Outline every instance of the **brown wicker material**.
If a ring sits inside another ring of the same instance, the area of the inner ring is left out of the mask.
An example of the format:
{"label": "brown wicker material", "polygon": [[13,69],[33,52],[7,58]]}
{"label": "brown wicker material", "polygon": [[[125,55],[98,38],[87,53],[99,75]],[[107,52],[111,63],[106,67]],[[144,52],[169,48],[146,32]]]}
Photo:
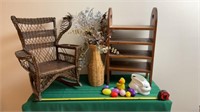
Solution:
{"label": "brown wicker material", "polygon": [[71,25],[71,16],[64,17],[60,29],[60,33],[57,38],[55,18],[51,17],[45,18],[16,18],[15,16],[11,16],[11,19],[14,25],[17,30],[23,49],[15,52],[15,54],[19,61],[22,67],[28,71],[32,88],[35,95],[35,100],[41,100],[41,93],[50,86],[51,83],[56,79],[60,81],[65,84],[73,86],[80,86],[79,78],[78,65],[78,52],[80,47],[78,45],[66,44],[58,44],[63,34],[70,29]]}
{"label": "brown wicker material", "polygon": [[103,65],[100,53],[100,51],[98,50],[96,45],[89,45],[89,47],[91,50],[91,57],[90,62],[88,68],[88,78],[90,85],[95,86],[100,86],[104,84],[104,65]]}

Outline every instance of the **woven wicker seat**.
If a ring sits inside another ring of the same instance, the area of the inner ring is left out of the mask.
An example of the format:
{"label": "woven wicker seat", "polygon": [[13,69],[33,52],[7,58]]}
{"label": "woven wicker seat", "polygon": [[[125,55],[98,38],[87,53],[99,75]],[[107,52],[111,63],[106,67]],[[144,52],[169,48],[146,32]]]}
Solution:
{"label": "woven wicker seat", "polygon": [[45,18],[16,18],[15,16],[11,16],[11,19],[14,25],[17,30],[23,49],[15,52],[15,54],[19,61],[22,67],[29,72],[30,81],[33,91],[36,100],[41,100],[41,94],[44,90],[48,88],[53,81],[57,79],[59,81],[67,85],[74,86],[80,86],[79,78],[78,65],[78,52],[80,47],[78,45],[66,44],[59,44],[59,41],[64,33],[69,30],[72,24],[71,21],[72,17],[70,15],[63,18],[60,29],[60,32],[57,38],[56,25],[55,18],[51,17]]}

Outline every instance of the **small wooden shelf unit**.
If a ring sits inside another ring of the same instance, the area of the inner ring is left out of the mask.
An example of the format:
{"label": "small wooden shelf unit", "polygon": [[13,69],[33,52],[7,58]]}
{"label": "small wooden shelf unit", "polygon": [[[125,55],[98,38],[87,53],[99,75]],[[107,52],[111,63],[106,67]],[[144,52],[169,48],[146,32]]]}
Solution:
{"label": "small wooden shelf unit", "polygon": [[[110,52],[107,53],[106,58],[106,70],[107,80],[107,84],[109,84],[112,71],[135,72],[133,73],[145,73],[146,75],[146,79],[147,77],[151,86],[152,81],[153,67],[154,60],[155,44],[156,40],[157,22],[157,8],[153,8],[151,15],[150,24],[151,25],[113,25],[112,22],[112,8],[109,8],[108,13],[108,26],[107,30],[108,36],[107,45],[109,46],[113,46],[113,45],[117,46],[130,45],[139,45],[147,46],[147,49],[143,50],[139,49],[129,50],[117,49],[121,53],[119,54],[113,54]],[[149,37],[147,38],[136,38],[130,37],[132,38],[126,38],[122,36],[120,36],[117,38],[111,33],[115,30],[130,30],[128,31],[134,30],[145,31],[149,31]],[[137,61],[139,60],[146,60],[144,61]],[[120,59],[118,60],[113,60],[115,59]],[[130,59],[130,61],[128,60],[126,59]]]}

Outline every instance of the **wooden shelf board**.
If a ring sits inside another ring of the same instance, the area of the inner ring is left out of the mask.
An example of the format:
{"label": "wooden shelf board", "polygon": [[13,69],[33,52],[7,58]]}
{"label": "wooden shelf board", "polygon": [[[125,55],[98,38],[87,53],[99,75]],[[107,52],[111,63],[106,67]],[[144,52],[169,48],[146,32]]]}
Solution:
{"label": "wooden shelf board", "polygon": [[143,45],[152,45],[153,43],[151,38],[123,38],[119,39],[119,38],[112,37],[110,41],[110,44],[128,44]]}
{"label": "wooden shelf board", "polygon": [[110,26],[110,29],[113,30],[154,30],[155,28],[155,27],[148,25],[114,25]]}
{"label": "wooden shelf board", "polygon": [[146,62],[141,62],[127,61],[111,61],[110,64],[109,70],[116,71],[120,71],[135,72],[142,72],[149,73],[150,71],[150,63]]}
{"label": "wooden shelf board", "polygon": [[127,58],[142,59],[152,59],[152,55],[151,51],[143,50],[122,50],[118,49],[118,51],[121,53],[117,55],[118,54],[110,54],[109,57],[112,58]]}

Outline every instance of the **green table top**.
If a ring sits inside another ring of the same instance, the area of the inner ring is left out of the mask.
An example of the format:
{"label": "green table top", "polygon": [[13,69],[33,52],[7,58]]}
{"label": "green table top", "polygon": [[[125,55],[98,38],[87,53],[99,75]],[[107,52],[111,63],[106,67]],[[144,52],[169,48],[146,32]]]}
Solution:
{"label": "green table top", "polygon": [[[42,93],[42,101],[38,102],[35,102],[33,96],[30,97],[26,103],[22,106],[22,110],[25,111],[167,111],[169,112],[171,109],[172,101],[170,100],[164,101],[156,100],[157,95],[160,90],[158,86],[153,82],[152,85],[151,95],[145,96],[138,94],[134,97],[126,98],[128,97],[121,97],[119,96],[115,98],[108,96],[102,94],[101,91],[104,85],[97,87],[90,86],[87,79],[87,75],[81,75],[80,82],[81,80],[82,86],[80,87],[71,87],[64,85],[61,83],[55,81],[49,88]],[[109,87],[114,87],[117,82],[122,76],[118,75],[114,76],[112,76],[111,81],[109,85]],[[126,87],[127,87],[130,81],[130,75],[125,75],[123,76],[126,80]]]}

